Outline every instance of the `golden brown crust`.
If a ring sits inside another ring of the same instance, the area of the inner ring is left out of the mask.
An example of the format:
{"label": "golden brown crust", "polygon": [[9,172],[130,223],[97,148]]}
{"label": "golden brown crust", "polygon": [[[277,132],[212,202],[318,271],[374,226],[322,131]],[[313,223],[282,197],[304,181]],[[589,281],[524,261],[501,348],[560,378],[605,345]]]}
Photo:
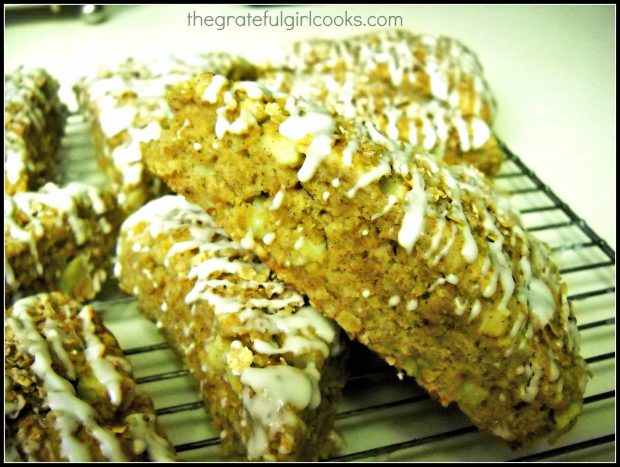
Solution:
{"label": "golden brown crust", "polygon": [[[169,99],[176,116],[160,140],[144,145],[146,163],[174,189],[209,211],[234,239],[243,240],[279,277],[309,295],[312,304],[339,323],[352,336],[382,356],[389,363],[407,372],[445,405],[454,402],[479,426],[518,446],[545,435],[555,436],[567,430],[580,412],[586,377],[585,363],[579,355],[575,320],[566,298],[566,289],[544,246],[520,228],[519,220],[480,172],[468,167],[448,167],[404,144],[374,139],[368,129],[288,96],[275,96],[251,83],[232,83],[205,75],[179,86]],[[216,99],[202,98],[217,87]]]}

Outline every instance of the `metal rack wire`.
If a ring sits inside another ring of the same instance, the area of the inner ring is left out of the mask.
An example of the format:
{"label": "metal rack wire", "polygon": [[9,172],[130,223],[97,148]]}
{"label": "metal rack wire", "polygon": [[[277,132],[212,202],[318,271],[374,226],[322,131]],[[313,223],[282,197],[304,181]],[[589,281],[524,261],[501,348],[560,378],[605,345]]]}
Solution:
{"label": "metal rack wire", "polygon": [[[337,417],[336,428],[344,437],[346,446],[341,454],[328,460],[334,461],[377,460],[500,460],[525,461],[573,458],[580,455],[590,456],[594,449],[604,449],[603,458],[612,459],[615,446],[613,415],[615,411],[615,286],[615,252],[512,152],[504,146],[507,159],[494,183],[508,193],[512,204],[520,211],[525,227],[550,245],[555,259],[572,292],[567,299],[573,304],[584,341],[582,352],[594,375],[584,401],[584,412],[578,425],[555,446],[538,443],[523,451],[510,451],[503,443],[479,431],[454,409],[443,409],[410,380],[400,381],[392,368],[367,355],[363,370],[353,373],[345,386],[343,403]],[[136,370],[138,384],[154,398],[160,419],[181,457],[186,460],[220,460],[219,437],[203,409],[203,403],[186,370],[182,369],[157,330],[145,332],[146,343],[136,345],[136,326],[154,326],[145,320],[135,323],[140,316],[127,314],[127,309],[136,306],[132,297],[96,302],[107,325],[115,332]],[[190,429],[182,429],[188,418],[193,419]],[[605,414],[605,423],[600,424],[601,413]],[[602,425],[592,430],[591,423]],[[161,386],[168,381],[173,388]],[[482,451],[471,446],[485,446]],[[130,331],[126,320],[132,320]]]}

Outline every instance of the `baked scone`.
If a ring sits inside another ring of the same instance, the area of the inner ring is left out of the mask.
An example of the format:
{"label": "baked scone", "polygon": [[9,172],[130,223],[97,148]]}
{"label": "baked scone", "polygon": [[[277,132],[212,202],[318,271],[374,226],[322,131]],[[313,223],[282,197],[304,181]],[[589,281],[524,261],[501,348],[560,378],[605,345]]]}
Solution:
{"label": "baked scone", "polygon": [[161,327],[168,340],[197,381],[220,435],[224,450],[245,454],[249,460],[313,460],[329,455],[333,449],[333,426],[338,401],[345,382],[343,338],[337,325],[306,304],[304,297],[275,278],[272,272],[251,253],[229,238],[202,209],[188,202],[182,196],[166,196],[149,203],[129,217],[122,226],[118,249],[118,274],[121,288],[139,297],[142,311]]}
{"label": "baked scone", "polygon": [[296,42],[287,49],[270,58],[264,66],[265,70],[288,70],[298,73],[322,73],[330,76],[338,82],[344,83],[346,74],[351,73],[357,77],[366,76],[371,81],[380,81],[412,97],[423,96],[435,99],[454,109],[460,109],[465,116],[476,116],[489,123],[493,121],[496,108],[495,101],[484,78],[482,68],[475,54],[458,41],[451,38],[422,35],[399,29],[387,29],[342,40],[313,39]]}
{"label": "baked scone", "polygon": [[63,294],[54,292],[50,294],[39,294],[18,301],[5,313],[5,460],[48,462],[71,461],[175,461],[174,451],[157,424],[153,404],[149,398],[137,391],[129,362],[124,358],[116,340],[104,326],[92,306],[82,306]]}
{"label": "baked scone", "polygon": [[171,188],[206,209],[232,237],[257,254],[283,280],[308,296],[312,305],[338,322],[350,335],[376,352],[394,367],[407,373],[445,406],[455,401],[476,425],[518,446],[548,434],[552,439],[571,427],[580,411],[588,372],[579,352],[579,339],[574,316],[566,297],[566,289],[546,247],[522,229],[518,218],[480,172],[468,166],[447,166],[405,144],[376,138],[367,128],[292,97],[275,96],[251,82],[230,82],[224,78],[205,74],[175,88],[169,101],[175,116],[159,140],[143,145],[144,157],[152,171],[162,177]]}
{"label": "baked scone", "polygon": [[94,76],[82,78],[74,87],[79,105],[90,122],[98,161],[108,177],[125,214],[129,214],[149,200],[162,194],[164,190],[157,178],[148,173],[142,161],[139,143],[158,137],[161,123],[170,114],[164,98],[167,87],[176,82],[188,79],[199,72],[210,71],[238,78],[253,78],[256,70],[242,58],[222,53],[212,53],[198,56],[191,62],[173,58],[156,62],[142,63],[129,59],[115,67],[103,70]]}
{"label": "baked scone", "polygon": [[39,68],[30,70],[21,67],[12,73],[5,76],[4,101],[5,116],[4,153],[4,193],[12,194],[22,191],[35,190],[52,179],[58,160],[58,151],[63,134],[67,111],[58,96],[59,83],[44,70]]}
{"label": "baked scone", "polygon": [[394,140],[402,140],[431,153],[437,158],[451,164],[470,164],[489,175],[495,175],[499,170],[504,155],[488,123],[478,116],[464,114],[460,108],[452,108],[439,100],[408,92],[381,80],[373,80],[372,75],[349,70],[334,76],[328,73],[284,71],[268,71],[261,74],[257,81],[269,89],[278,91],[316,103],[343,117],[357,119],[373,127],[374,132]]}
{"label": "baked scone", "polygon": [[77,182],[72,182],[61,188],[50,182],[36,192],[23,192],[4,197],[5,292],[5,305],[19,298],[40,292],[60,290],[79,300],[92,299],[99,290],[108,273],[119,227],[122,219],[115,197],[111,192]]}

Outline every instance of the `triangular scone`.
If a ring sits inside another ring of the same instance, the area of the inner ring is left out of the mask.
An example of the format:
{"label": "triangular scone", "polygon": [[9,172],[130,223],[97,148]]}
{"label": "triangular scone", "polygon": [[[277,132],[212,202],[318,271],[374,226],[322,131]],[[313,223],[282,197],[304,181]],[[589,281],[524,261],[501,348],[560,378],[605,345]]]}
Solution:
{"label": "triangular scone", "polygon": [[106,278],[112,262],[111,257],[122,218],[122,214],[111,191],[78,182],[73,182],[60,187],[52,183],[48,183],[35,192],[20,192],[10,196],[5,194],[4,201],[5,287],[5,305],[9,305],[17,299],[36,293],[56,290],[61,291],[78,300],[92,299],[99,291]]}
{"label": "triangular scone", "polygon": [[4,88],[4,185],[5,193],[12,195],[18,192],[35,190],[53,179],[58,173],[59,149],[64,132],[68,110],[58,97],[59,83],[42,68],[26,69],[20,67],[13,72],[5,75]]}
{"label": "triangular scone", "polygon": [[379,81],[372,81],[369,76],[352,71],[346,72],[340,82],[328,73],[295,73],[286,70],[263,73],[256,81],[270,89],[279,91],[314,102],[347,118],[356,118],[372,124],[377,131],[394,140],[401,140],[430,153],[449,164],[470,164],[488,175],[494,175],[499,171],[504,154],[488,123],[476,116],[466,115],[459,109],[451,108],[440,101],[422,96],[408,94]]}
{"label": "triangular scone", "polygon": [[36,462],[148,461],[169,462],[177,459],[173,449],[157,424],[154,406],[150,398],[140,392],[133,378],[131,365],[124,357],[115,338],[104,326],[96,311],[89,305],[83,306],[61,293],[40,294],[21,299],[5,312],[5,460]]}
{"label": "triangular scone", "polygon": [[302,98],[330,109],[345,117],[366,120],[391,139],[400,139],[429,152],[449,163],[468,163],[492,176],[498,171],[504,156],[491,128],[495,111],[495,102],[483,75],[482,67],[473,53],[455,39],[414,34],[403,30],[386,30],[339,40],[308,40],[297,42],[267,62],[257,77],[257,81],[269,88]]}
{"label": "triangular scone", "polygon": [[307,295],[314,307],[336,320],[352,337],[367,345],[392,365],[410,375],[445,405],[456,402],[475,424],[518,446],[546,435],[556,436],[569,428],[581,410],[588,370],[578,352],[579,336],[562,281],[546,247],[521,228],[519,220],[480,172],[470,167],[441,165],[429,156],[374,134],[373,128],[332,115],[304,101],[283,95],[275,95],[251,82],[231,82],[220,76],[202,75],[176,88],[169,100],[175,116],[160,139],[142,146],[148,166],[172,188],[212,213],[218,223],[246,247],[252,249],[282,279]]}
{"label": "triangular scone", "polygon": [[124,214],[128,215],[150,200],[166,192],[159,179],[148,172],[141,158],[140,143],[155,138],[159,135],[161,124],[170,113],[165,98],[167,88],[177,82],[186,80],[199,73],[208,72],[221,74],[236,79],[252,79],[256,73],[256,68],[241,57],[225,53],[212,52],[193,56],[190,61],[174,57],[142,62],[130,58],[115,66],[103,68],[94,74],[80,79],[73,88],[81,110],[90,124],[98,162],[108,178]]}
{"label": "triangular scone", "polygon": [[367,76],[369,81],[382,82],[410,97],[419,96],[435,99],[454,109],[460,109],[464,115],[478,117],[489,123],[493,122],[496,111],[496,103],[483,74],[482,66],[474,53],[459,41],[449,37],[418,34],[402,29],[385,29],[340,40],[316,39],[298,41],[268,59],[264,67],[266,71],[285,70],[301,73],[331,75],[335,80],[343,82],[346,73],[354,73],[359,76]]}
{"label": "triangular scone", "polygon": [[118,248],[118,266],[116,270],[122,288],[138,297],[144,314],[157,322],[198,383],[226,450],[238,449],[251,460],[316,460],[331,454],[336,445],[333,429],[337,405],[345,380],[343,342],[339,327],[307,304],[305,298],[291,287],[284,284],[253,254],[230,239],[222,229],[217,228],[209,215],[180,196],[167,196],[150,202],[127,219],[123,226]]}

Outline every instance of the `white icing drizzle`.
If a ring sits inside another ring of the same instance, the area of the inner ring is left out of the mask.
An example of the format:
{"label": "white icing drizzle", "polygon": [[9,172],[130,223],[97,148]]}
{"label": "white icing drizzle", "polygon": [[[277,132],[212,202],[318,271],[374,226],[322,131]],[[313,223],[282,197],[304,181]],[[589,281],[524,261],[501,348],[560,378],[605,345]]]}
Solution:
{"label": "white icing drizzle", "polygon": [[206,101],[213,104],[217,102],[219,92],[220,92],[224,85],[228,83],[228,80],[224,76],[218,75],[214,75],[209,85],[205,89],[202,95],[202,100]]}
{"label": "white icing drizzle", "polygon": [[424,259],[428,260],[438,248],[442,238],[446,225],[446,221],[445,216],[441,216],[436,223],[437,227],[435,232],[431,238],[431,243],[429,248],[423,255]]}
{"label": "white icing drizzle", "polygon": [[515,338],[519,333],[520,332],[522,327],[526,320],[526,316],[522,314],[518,314],[516,318],[509,334],[511,338]]}
{"label": "white icing drizzle", "polygon": [[[469,309],[468,321],[477,319],[483,308],[509,310],[511,315],[510,336],[522,340],[510,346],[509,352],[521,347],[524,341],[534,338],[535,328],[546,326],[555,313],[557,291],[553,284],[559,280],[548,267],[548,255],[527,246],[536,242],[528,235],[521,238],[521,251],[517,249],[515,217],[499,196],[492,193],[483,177],[475,169],[460,167],[440,167],[405,143],[390,142],[386,135],[394,139],[403,137],[399,130],[402,116],[388,103],[361,96],[348,96],[335,106],[328,106],[330,111],[363,102],[368,114],[379,113],[381,121],[368,120],[354,128],[343,120],[331,121],[329,129],[331,141],[325,143],[326,150],[337,143],[347,144],[342,152],[333,151],[334,161],[345,167],[375,167],[363,174],[352,172],[358,179],[346,193],[352,199],[361,188],[373,185],[382,177],[391,173],[400,174],[412,187],[402,204],[404,213],[398,233],[398,243],[410,253],[417,242],[429,245],[423,255],[432,268],[450,253],[455,241],[462,259],[474,269],[480,266],[481,280],[471,293],[482,294],[454,298],[454,310],[460,317]],[[426,79],[420,80],[422,87],[429,83],[433,97],[465,107],[454,111],[416,112],[414,108],[403,107],[409,121],[409,138],[439,153],[445,148],[447,138],[457,136],[461,151],[470,151],[481,147],[492,137],[488,125],[476,111],[492,112],[492,103],[483,101],[483,83],[475,78],[471,95],[457,89],[467,85],[467,73],[451,75],[447,72],[449,59],[437,53],[421,59],[420,69],[403,70],[399,65],[401,59],[396,50],[382,51],[383,55],[372,52],[351,51],[348,44],[340,46],[356,60],[363,56],[368,65],[365,70],[374,71],[380,61],[390,72],[392,83],[414,82],[416,73],[426,73]],[[317,135],[284,127],[290,138],[303,144],[314,141]],[[534,366],[524,392],[525,399],[537,397],[538,383]],[[570,309],[562,305],[562,324],[567,334],[560,339],[569,345],[576,339],[568,333]],[[305,104],[288,97],[286,109],[292,117],[299,117],[298,106],[305,109]],[[371,216],[373,221],[388,212],[400,200],[388,197],[385,211]],[[312,160],[307,171],[310,179],[327,155],[321,155],[320,161]],[[442,282],[457,284],[449,280],[451,261],[445,261]],[[357,162],[369,154],[373,155],[372,164]],[[429,226],[436,225],[432,237],[424,235]],[[458,47],[449,46],[446,54],[458,53]],[[437,48],[442,41],[430,41],[428,47]],[[328,60],[319,59],[319,66],[329,67]],[[333,79],[326,84],[330,89],[338,87]],[[501,233],[514,234],[508,243]],[[482,217],[485,234],[481,234],[479,221]],[[325,137],[325,126],[316,125],[322,129],[318,132]],[[468,64],[469,71],[477,71],[475,65]],[[261,348],[279,350],[261,343]],[[382,146],[386,151],[377,150],[376,145]],[[307,66],[303,57],[297,60]]]}
{"label": "white icing drizzle", "polygon": [[251,126],[256,125],[256,119],[249,109],[242,107],[239,116],[234,120],[232,122],[228,120],[226,115],[228,110],[225,106],[217,110],[218,117],[216,121],[215,130],[215,134],[219,139],[223,138],[226,133],[239,134],[245,133]]}
{"label": "white icing drizzle", "polygon": [[555,301],[553,295],[545,283],[540,279],[536,278],[532,278],[529,284],[527,296],[530,311],[536,319],[539,326],[544,328],[552,318],[555,311]]}
{"label": "white icing drizzle", "polygon": [[469,132],[467,125],[464,119],[460,118],[456,118],[454,121],[455,126],[458,132],[460,145],[463,151],[467,151],[471,150],[471,144]]}
{"label": "white icing drizzle", "polygon": [[75,369],[70,358],[64,348],[63,343],[66,337],[62,330],[55,321],[48,318],[45,321],[43,327],[43,334],[51,346],[53,352],[62,365],[68,379],[74,381],[76,377]]}
{"label": "white icing drizzle", "polygon": [[84,353],[87,360],[97,380],[106,387],[111,403],[118,407],[122,401],[122,394],[121,385],[122,377],[115,367],[114,363],[102,355],[105,353],[105,346],[97,336],[95,332],[96,330],[93,320],[95,312],[91,306],[86,306],[80,311],[79,316],[82,322],[82,329],[86,346]]}
{"label": "white icing drizzle", "polygon": [[252,230],[251,229],[247,231],[245,236],[239,242],[242,247],[246,249],[251,249],[255,246],[254,235]]}
{"label": "white icing drizzle", "polygon": [[347,197],[353,198],[359,189],[365,187],[378,180],[387,174],[391,173],[391,168],[389,164],[382,161],[380,165],[363,174],[356,183],[351,189],[347,191]]}
{"label": "white icing drizzle", "polygon": [[[388,39],[390,46],[385,50],[373,52],[361,46],[367,52],[349,60],[340,84],[330,74],[332,70],[327,66],[321,66],[321,72],[293,68],[291,72],[273,71],[260,78],[261,82],[274,89],[280,89],[293,96],[320,103],[346,118],[371,121],[369,128],[373,140],[379,142],[383,139],[379,131],[394,140],[400,139],[409,141],[413,145],[420,143],[423,148],[429,151],[437,151],[438,157],[444,153],[454,133],[461,153],[480,148],[492,136],[486,122],[477,116],[482,112],[482,99],[477,95],[467,95],[461,104],[460,93],[480,92],[484,88],[477,81],[466,91],[460,89],[449,75],[448,68],[455,67],[456,60],[444,63],[444,58],[430,56],[423,66],[428,75],[429,90],[424,89],[434,98],[426,100],[416,99],[406,104],[402,102],[403,96],[388,96],[373,89],[369,92],[367,83],[375,81],[371,69],[366,69],[363,65],[371,63],[376,66],[380,63],[387,65],[391,73],[391,82],[400,82],[407,75],[411,84],[417,81],[413,69],[420,70],[421,64],[417,56],[413,59],[407,43],[412,40],[400,37]],[[393,57],[399,56],[398,49],[407,50],[408,58],[394,61]],[[409,71],[393,64],[401,62],[409,64]],[[409,122],[407,130],[401,130],[399,123]],[[343,165],[349,166],[349,157],[343,157]],[[447,92],[448,81],[456,88]],[[478,75],[482,71],[478,68],[470,70]],[[493,106],[490,94],[487,108]],[[468,104],[473,97],[473,108]],[[432,45],[431,51],[438,46]]]}
{"label": "white icing drizzle", "polygon": [[272,201],[270,208],[270,210],[274,211],[279,209],[281,207],[284,196],[285,190],[282,188],[277,192]]}
{"label": "white icing drizzle", "polygon": [[482,120],[483,119],[473,117],[471,121],[472,141],[472,149],[478,149],[483,147],[492,136],[491,131],[487,123]]}
{"label": "white icing drizzle", "polygon": [[60,448],[61,454],[71,462],[88,462],[92,461],[92,457],[90,448],[87,444],[83,443],[74,435],[79,428],[79,421],[73,418],[68,417],[63,414],[57,414],[54,424],[55,428],[58,430],[61,440],[61,444]]}
{"label": "white icing drizzle", "polygon": [[533,362],[525,367],[525,374],[529,379],[528,383],[524,386],[520,387],[520,395],[522,400],[526,402],[531,402],[535,399],[539,389],[540,383],[542,376],[542,369],[537,362]]}
{"label": "white icing drizzle", "polygon": [[331,116],[320,109],[308,105],[303,109],[306,112],[302,115],[296,114],[291,114],[285,121],[280,124],[279,130],[281,134],[296,142],[308,135],[312,135],[312,140],[306,151],[306,157],[298,173],[298,178],[300,182],[306,182],[311,179],[321,163],[330,153],[333,134],[335,129],[333,120]]}
{"label": "white icing drizzle", "polygon": [[81,425],[88,429],[92,435],[99,443],[101,451],[109,460],[118,462],[126,459],[119,442],[113,434],[97,424],[97,414],[89,405],[76,397],[74,388],[68,381],[54,371],[52,364],[52,359],[46,342],[39,333],[29,312],[38,305],[38,295],[20,300],[13,305],[13,316],[7,317],[6,322],[15,335],[18,346],[21,351],[32,356],[34,361],[31,367],[34,374],[42,381],[46,394],[45,403],[51,410],[55,411],[57,420],[56,425],[61,437],[61,450],[67,457],[69,461],[83,460],[87,457],[81,443],[73,435],[76,429]]}
{"label": "white icing drizzle", "polygon": [[99,124],[103,133],[106,137],[110,138],[127,129],[133,122],[137,114],[137,109],[133,107],[120,107],[112,108],[107,112],[102,113],[99,118]]}
{"label": "white icing drizzle", "polygon": [[433,95],[440,99],[445,100],[448,98],[449,88],[447,77],[443,73],[443,69],[442,71],[439,64],[433,60],[429,60],[427,63],[427,70],[429,77],[431,91]]}
{"label": "white icing drizzle", "polygon": [[442,249],[438,253],[438,254],[433,257],[430,263],[432,267],[433,266],[437,265],[442,258],[448,253],[454,242],[456,238],[457,227],[451,222],[451,227],[450,234],[446,243]]}
{"label": "white icing drizzle", "polygon": [[480,113],[485,106],[493,112],[494,103],[487,85],[482,76],[482,69],[475,56],[461,44],[451,39],[443,37],[437,38],[400,31],[387,30],[368,35],[350,38],[343,41],[321,41],[301,42],[294,45],[291,50],[275,60],[275,67],[281,67],[307,73],[331,73],[337,67],[344,67],[353,77],[364,78],[374,75],[378,67],[386,67],[389,74],[389,82],[396,87],[403,85],[405,81],[418,84],[416,73],[425,74],[427,86],[417,85],[435,99],[448,102],[455,106],[459,105],[461,101],[465,104],[473,102],[473,111]]}
{"label": "white icing drizzle", "polygon": [[343,151],[342,156],[342,162],[345,167],[351,167],[353,155],[357,152],[360,143],[356,139],[352,139],[347,145]]}
{"label": "white icing drizzle", "polygon": [[400,134],[397,125],[400,114],[397,108],[388,108],[385,112],[388,122],[385,131],[388,137],[394,140],[399,139]]}
{"label": "white icing drizzle", "polygon": [[446,277],[446,282],[455,285],[458,283],[459,279],[455,274],[448,274]]}
{"label": "white icing drizzle", "polygon": [[453,274],[449,274],[449,275],[445,277],[441,277],[435,280],[435,282],[429,287],[428,291],[430,292],[432,291],[439,286],[444,284],[447,283],[453,284],[453,285],[458,283],[458,278],[457,276]]}
{"label": "white icing drizzle", "polygon": [[492,296],[495,292],[498,276],[501,283],[503,291],[502,300],[498,306],[502,309],[507,309],[510,300],[514,292],[515,284],[512,274],[512,268],[509,260],[503,250],[501,241],[488,242],[489,250],[489,255],[494,268],[493,271],[491,281],[487,287],[483,292],[483,296],[488,297]]}
{"label": "white icing drizzle", "polygon": [[320,393],[318,389],[320,374],[311,361],[304,370],[284,365],[278,365],[262,368],[246,368],[241,374],[240,380],[246,387],[243,391],[243,402],[249,413],[253,422],[254,430],[247,444],[249,459],[255,459],[260,458],[268,448],[268,440],[272,438],[274,433],[283,432],[287,426],[295,426],[298,422],[297,418],[287,409],[289,405],[300,411],[306,408],[315,409],[320,403]]}
{"label": "white icing drizzle", "polygon": [[135,413],[126,417],[125,420],[128,429],[134,441],[134,452],[139,455],[146,450],[148,454],[149,460],[156,462],[174,462],[176,459],[171,447],[167,440],[157,434],[154,419],[145,414],[139,413]]}
{"label": "white icing drizzle", "polygon": [[471,308],[468,321],[471,322],[476,319],[479,314],[481,310],[481,304],[480,302],[477,298]]}
{"label": "white icing drizzle", "polygon": [[253,81],[242,81],[236,84],[236,88],[245,91],[249,98],[254,100],[258,100],[266,94],[271,96],[272,95],[271,91],[270,91],[263,86]]}
{"label": "white icing drizzle", "polygon": [[384,207],[382,211],[371,216],[371,221],[374,221],[379,218],[388,213],[398,201],[398,198],[394,195],[388,195],[388,200],[385,207]]}
{"label": "white icing drizzle", "polygon": [[407,194],[405,200],[405,213],[402,222],[401,229],[399,230],[398,239],[399,244],[409,253],[412,251],[413,247],[424,228],[424,217],[426,209],[426,197],[424,181],[420,173],[414,170],[413,175],[413,187]]}
{"label": "white icing drizzle", "polygon": [[427,150],[431,150],[437,143],[437,136],[434,130],[434,128],[432,123],[429,119],[425,118],[423,120],[422,132],[423,138],[423,147]]}
{"label": "white icing drizzle", "polygon": [[467,304],[462,302],[461,303],[461,299],[458,295],[454,300],[454,311],[457,316],[462,316],[465,311],[467,308]]}
{"label": "white icing drizzle", "polygon": [[468,221],[464,213],[461,201],[461,194],[459,186],[457,182],[445,167],[441,172],[446,185],[452,190],[452,198],[451,211],[454,217],[462,223],[463,246],[461,250],[461,253],[466,261],[471,264],[476,258],[478,254],[478,248],[475,240],[472,235]]}
{"label": "white icing drizzle", "polygon": [[[58,219],[59,224],[65,220],[71,226],[77,245],[83,244],[86,239],[87,233],[85,222],[78,216],[77,200],[90,207],[97,214],[102,214],[107,210],[98,190],[94,187],[76,182],[65,185],[62,189],[52,183],[48,183],[37,192],[27,192],[19,193],[11,197],[5,196],[5,220],[9,225],[9,233],[12,239],[31,244],[31,251],[36,251],[36,246],[32,248],[32,243],[43,234],[43,225],[39,218],[41,205],[51,208],[57,211],[63,219]],[[26,215],[30,223],[26,228],[19,227],[13,218],[16,208]]]}
{"label": "white icing drizzle", "polygon": [[414,122],[410,122],[409,125],[409,137],[408,141],[414,146],[417,145],[418,141],[418,132],[417,127]]}

